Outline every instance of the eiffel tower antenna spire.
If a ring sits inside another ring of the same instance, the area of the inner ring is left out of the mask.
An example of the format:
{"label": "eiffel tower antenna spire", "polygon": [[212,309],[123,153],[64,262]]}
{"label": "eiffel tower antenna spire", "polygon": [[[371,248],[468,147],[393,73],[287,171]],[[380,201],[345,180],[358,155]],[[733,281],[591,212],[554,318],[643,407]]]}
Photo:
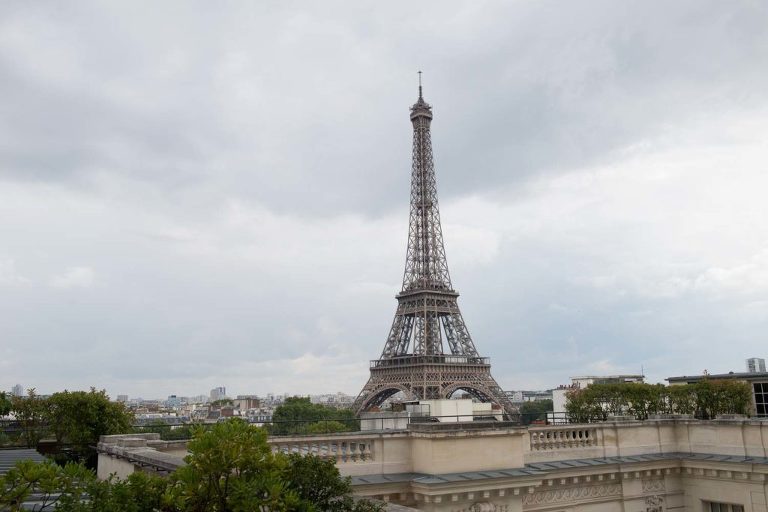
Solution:
{"label": "eiffel tower antenna spire", "polygon": [[458,294],[453,288],[448,268],[440,219],[431,137],[432,107],[424,100],[419,70],[419,97],[409,111],[413,130],[413,140],[408,241],[402,288],[397,297],[398,307],[380,358],[371,362],[371,377],[354,403],[358,412],[379,406],[394,394],[401,392],[409,399],[436,399],[449,398],[457,390],[464,390],[483,402],[493,402],[502,408],[508,416],[516,411],[490,373],[490,360],[479,355],[463,319],[457,303]]}
{"label": "eiffel tower antenna spire", "polygon": [[422,71],[418,71],[419,79],[419,98],[421,99],[423,98],[422,91]]}

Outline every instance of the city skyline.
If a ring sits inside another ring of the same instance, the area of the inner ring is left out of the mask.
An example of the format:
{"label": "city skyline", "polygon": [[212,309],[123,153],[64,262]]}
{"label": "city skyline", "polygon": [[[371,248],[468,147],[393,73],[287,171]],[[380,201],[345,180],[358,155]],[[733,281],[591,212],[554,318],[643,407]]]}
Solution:
{"label": "city skyline", "polygon": [[549,2],[514,2],[506,5],[423,2],[405,9],[390,5],[237,6],[231,8],[85,4],[36,6],[20,3],[0,6],[0,90],[4,97],[0,157],[0,388],[19,383],[45,394],[64,389],[105,388],[110,395],[164,396],[221,386],[250,393],[357,392],[368,378],[368,365],[384,344],[401,276],[407,237],[411,138],[406,117],[421,68],[438,123],[432,132],[447,256],[471,336],[493,362],[494,375],[503,389],[547,389],[580,374],[646,373],[651,383],[669,376],[739,371],[748,357],[762,357],[768,313],[768,208],[765,204],[768,120],[766,7],[748,2],[648,2],[626,5],[597,1],[578,6]]}

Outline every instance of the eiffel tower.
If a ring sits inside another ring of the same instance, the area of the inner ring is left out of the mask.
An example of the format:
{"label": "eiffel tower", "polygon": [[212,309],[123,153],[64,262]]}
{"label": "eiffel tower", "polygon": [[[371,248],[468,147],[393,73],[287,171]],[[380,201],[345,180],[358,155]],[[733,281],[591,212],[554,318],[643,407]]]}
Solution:
{"label": "eiffel tower", "polygon": [[[413,143],[408,244],[402,290],[397,296],[398,305],[392,325],[380,358],[371,362],[369,379],[355,401],[354,408],[358,413],[378,406],[398,392],[402,392],[406,399],[446,399],[459,390],[465,391],[478,400],[498,404],[508,416],[517,411],[491,375],[489,358],[479,356],[457,304],[458,293],[453,289],[447,264],[439,213],[430,129],[432,118],[432,108],[423,98],[420,78],[418,101],[410,109],[410,117],[413,127]],[[446,341],[449,353],[443,349]]]}

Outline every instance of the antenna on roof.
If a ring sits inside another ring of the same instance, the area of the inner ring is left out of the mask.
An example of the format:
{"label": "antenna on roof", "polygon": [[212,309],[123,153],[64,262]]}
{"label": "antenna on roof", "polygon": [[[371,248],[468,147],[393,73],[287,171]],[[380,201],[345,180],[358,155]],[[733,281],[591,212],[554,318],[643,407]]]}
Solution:
{"label": "antenna on roof", "polygon": [[419,79],[419,98],[422,99],[422,71],[418,71]]}

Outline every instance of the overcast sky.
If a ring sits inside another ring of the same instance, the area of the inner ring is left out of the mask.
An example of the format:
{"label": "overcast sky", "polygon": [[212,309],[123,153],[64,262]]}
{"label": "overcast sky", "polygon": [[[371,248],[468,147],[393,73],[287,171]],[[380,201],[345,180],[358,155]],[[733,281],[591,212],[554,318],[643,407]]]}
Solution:
{"label": "overcast sky", "polygon": [[646,373],[653,382],[675,375],[744,370],[744,358],[768,356],[768,6],[764,1],[587,1],[445,2],[430,2],[3,2],[0,8],[0,390],[18,383],[45,393],[65,389],[106,388],[109,393],[148,397],[202,394],[221,384],[232,394],[348,392],[356,395],[368,377],[368,361],[380,355],[394,313],[406,250],[411,140],[408,107],[416,100],[417,70],[424,70],[425,98],[434,106],[433,142],[448,262],[465,319],[481,354],[491,357],[494,376],[505,389],[551,388],[578,374]]}

